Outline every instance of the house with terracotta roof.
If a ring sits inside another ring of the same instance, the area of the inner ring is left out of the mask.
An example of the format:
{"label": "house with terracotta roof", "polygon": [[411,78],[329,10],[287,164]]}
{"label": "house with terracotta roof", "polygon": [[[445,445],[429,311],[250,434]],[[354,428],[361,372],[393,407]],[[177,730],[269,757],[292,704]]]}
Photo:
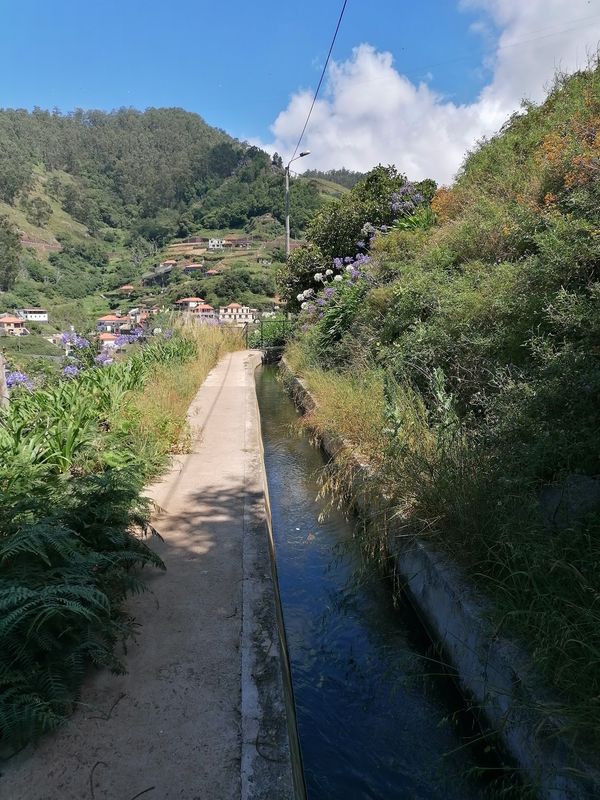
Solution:
{"label": "house with terracotta roof", "polygon": [[210,269],[206,271],[206,276],[211,277],[211,276],[215,276],[220,274],[220,271],[215,269]]}
{"label": "house with terracotta roof", "polygon": [[219,317],[214,307],[206,303],[195,306],[190,312],[196,321],[205,323],[216,322],[219,318]]}
{"label": "house with terracotta roof", "polygon": [[28,334],[29,332],[25,327],[25,320],[20,317],[8,314],[0,315],[0,334],[18,336]]}
{"label": "house with terracotta roof", "polygon": [[116,345],[117,334],[108,332],[103,332],[98,335],[98,339],[101,344],[103,348],[107,348],[114,349]]}
{"label": "house with terracotta roof", "polygon": [[96,331],[99,333],[110,333],[119,332],[123,326],[127,326],[130,321],[128,317],[124,317],[114,314],[107,314],[97,319],[96,326]]}
{"label": "house with terracotta roof", "polygon": [[129,294],[135,290],[134,286],[130,284],[126,284],[118,288],[118,292],[125,294]]}
{"label": "house with terracotta roof", "polygon": [[220,307],[219,312],[219,319],[222,323],[229,324],[241,324],[254,322],[254,315],[253,310],[249,307],[233,302],[226,306]]}
{"label": "house with terracotta roof", "polygon": [[175,302],[175,306],[176,310],[185,311],[190,311],[194,309],[199,305],[200,305],[206,302],[203,298],[195,297],[187,297],[179,300]]}

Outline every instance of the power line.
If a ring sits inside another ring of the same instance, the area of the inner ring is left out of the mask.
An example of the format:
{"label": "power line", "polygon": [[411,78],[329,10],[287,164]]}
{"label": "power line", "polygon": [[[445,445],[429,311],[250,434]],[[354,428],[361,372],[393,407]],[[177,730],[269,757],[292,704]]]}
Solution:
{"label": "power line", "polygon": [[348,0],[344,0],[339,17],[324,66],[307,116],[303,129],[297,143],[290,162],[294,159],[298,151],[306,130],[313,110],[324,78],[341,24],[346,8]]}

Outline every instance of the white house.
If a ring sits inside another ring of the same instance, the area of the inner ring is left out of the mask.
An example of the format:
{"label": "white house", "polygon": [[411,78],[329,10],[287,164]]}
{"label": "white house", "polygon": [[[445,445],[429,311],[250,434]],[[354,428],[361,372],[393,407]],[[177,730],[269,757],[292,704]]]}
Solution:
{"label": "white house", "polygon": [[208,242],[208,249],[214,250],[219,249],[223,249],[225,241],[223,238],[210,238]]}
{"label": "white house", "polygon": [[14,310],[17,316],[27,321],[35,322],[48,323],[49,317],[46,309],[33,307]]}
{"label": "white house", "polygon": [[231,324],[250,323],[254,322],[255,317],[253,311],[250,307],[235,303],[230,303],[228,306],[220,307],[219,314],[219,318],[221,322]]}

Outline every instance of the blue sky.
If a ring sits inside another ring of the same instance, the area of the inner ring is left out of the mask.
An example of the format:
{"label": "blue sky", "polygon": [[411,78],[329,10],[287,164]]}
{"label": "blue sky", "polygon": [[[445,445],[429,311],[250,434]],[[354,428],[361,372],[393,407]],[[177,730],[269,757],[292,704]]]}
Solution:
{"label": "blue sky", "polygon": [[[152,0],[0,0],[0,107],[93,108],[180,106],[199,113],[212,125],[285,154],[293,150],[337,20],[342,0],[264,0],[260,1]],[[366,169],[379,161],[393,162],[415,179],[429,175],[448,182],[477,138],[494,132],[525,96],[540,101],[555,70],[581,67],[600,40],[600,0],[403,0],[349,0],[330,72],[304,144],[314,151],[306,166]]]}
{"label": "blue sky", "polygon": [[[102,0],[94,4],[77,0],[1,0],[0,72],[5,78],[0,87],[0,105],[6,107],[112,108],[120,106],[179,106],[198,112],[210,122],[240,136],[268,138],[269,127],[294,90],[314,86],[327,51],[340,6],[339,0],[308,0],[299,4],[283,0],[205,2],[142,0]],[[484,51],[482,40],[468,31],[475,14],[461,12],[448,0],[414,3],[397,0],[350,0],[334,54],[339,61],[349,57],[354,46],[367,42],[394,54],[398,67],[417,80],[431,70],[437,90],[459,100],[471,100],[483,85],[479,67]]]}

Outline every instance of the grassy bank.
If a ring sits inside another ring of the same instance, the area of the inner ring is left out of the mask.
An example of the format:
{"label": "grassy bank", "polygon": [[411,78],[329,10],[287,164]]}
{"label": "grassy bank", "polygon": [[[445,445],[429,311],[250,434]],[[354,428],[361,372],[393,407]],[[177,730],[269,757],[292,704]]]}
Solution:
{"label": "grassy bank", "polygon": [[[288,280],[302,305],[296,343],[288,350],[292,365],[307,381],[319,402],[308,423],[318,431],[335,432],[373,466],[374,482],[389,496],[407,534],[432,537],[462,564],[467,574],[493,602],[497,630],[519,639],[530,653],[554,700],[547,710],[562,720],[563,732],[583,748],[600,746],[600,459],[600,318],[597,307],[600,288],[600,70],[596,68],[559,81],[545,103],[511,119],[499,134],[468,157],[454,186],[437,191],[428,205],[410,189],[372,201],[373,185],[386,187],[383,180],[352,188],[334,215],[320,215],[312,225],[313,247]],[[347,215],[347,231],[366,230],[358,256],[345,251],[329,262],[328,243],[353,244],[339,235]],[[402,205],[402,197],[412,197],[408,213],[382,225],[359,215]]]}
{"label": "grassy bank", "polygon": [[0,749],[5,755],[61,723],[76,705],[79,688],[90,663],[121,671],[124,666],[118,654],[119,645],[133,633],[134,623],[122,606],[127,594],[144,590],[140,567],[163,565],[147,544],[149,509],[143,498],[143,486],[165,466],[169,454],[180,442],[189,401],[220,355],[240,344],[234,335],[199,326],[179,331],[170,339],[153,340],[125,360],[103,366],[89,366],[32,391],[25,383],[12,389],[10,406],[0,419],[0,483],[2,498],[0,510]]}

